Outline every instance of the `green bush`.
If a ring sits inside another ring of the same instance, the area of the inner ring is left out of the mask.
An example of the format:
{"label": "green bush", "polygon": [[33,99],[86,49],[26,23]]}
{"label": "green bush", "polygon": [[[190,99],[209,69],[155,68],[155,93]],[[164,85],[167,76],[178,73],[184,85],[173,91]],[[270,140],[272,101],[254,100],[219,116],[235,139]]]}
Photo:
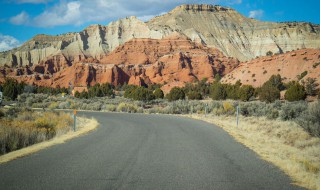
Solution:
{"label": "green bush", "polygon": [[87,91],[82,91],[80,94],[79,98],[84,99],[88,99],[89,97],[89,95]]}
{"label": "green bush", "polygon": [[138,86],[132,85],[124,85],[124,87],[123,87],[125,91],[124,93],[124,97],[127,98],[131,98],[132,96],[133,91],[137,88],[138,88]]}
{"label": "green bush", "polygon": [[[89,98],[100,97],[106,97],[104,96],[112,97],[114,96],[113,87],[112,85],[108,83],[104,83],[100,85],[98,82],[97,84],[96,84],[88,89],[88,96]],[[79,97],[86,98],[86,96],[85,92],[83,92],[84,94]]]}
{"label": "green bush", "polygon": [[170,92],[166,95],[166,99],[168,99],[168,101],[182,100],[185,99],[185,95],[184,91],[180,88],[179,87],[175,87],[173,88],[172,88]]}
{"label": "green bush", "polygon": [[260,88],[259,93],[259,98],[262,102],[263,101],[270,103],[280,99],[280,90],[276,87],[268,83],[266,83]]}
{"label": "green bush", "polygon": [[2,85],[2,88],[4,97],[10,100],[16,100],[18,96],[18,95],[23,93],[24,85],[26,84],[22,83],[18,83],[18,81],[14,79],[8,78],[7,78]]}
{"label": "green bush", "polygon": [[266,56],[272,56],[273,54],[273,52],[272,51],[268,51],[267,53],[266,51]]}
{"label": "green bush", "polygon": [[227,96],[226,90],[224,86],[220,83],[219,82],[215,82],[211,85],[211,89],[210,96],[213,100],[225,100]]}
{"label": "green bush", "polygon": [[164,98],[164,94],[162,90],[160,88],[156,88],[154,92],[153,93],[155,97],[155,99],[163,99]]}
{"label": "green bush", "polygon": [[150,90],[144,87],[139,87],[137,88],[132,92],[131,97],[133,100],[144,101],[149,101],[155,99],[155,97],[152,91],[153,90]]}
{"label": "green bush", "polygon": [[100,84],[98,83],[96,84],[88,89],[88,94],[89,98],[98,97],[103,97],[103,93],[101,87],[100,89]]}
{"label": "green bush", "polygon": [[223,84],[224,89],[225,87],[226,95],[227,95],[226,98],[235,100],[239,99],[241,83],[239,79],[234,85],[228,84]]}
{"label": "green bush", "polygon": [[243,85],[242,87],[241,85],[239,92],[239,96],[240,100],[245,101],[249,101],[252,96],[253,98],[255,90],[251,85]]}
{"label": "green bush", "polygon": [[308,71],[305,71],[303,72],[299,75],[297,75],[297,79],[300,80],[304,78],[308,73]]}
{"label": "green bush", "polygon": [[74,95],[74,97],[79,98],[81,97],[81,93],[78,91],[76,91]]}
{"label": "green bush", "polygon": [[112,96],[114,96],[114,92],[113,90],[114,88],[111,84],[107,83],[102,83],[104,84],[100,85],[100,88],[102,92],[102,96],[114,97]]}
{"label": "green bush", "polygon": [[279,74],[275,75],[273,75],[269,78],[270,79],[263,84],[265,85],[270,85],[277,88],[280,92],[281,91],[285,89],[285,86],[283,82],[282,82],[283,80]]}
{"label": "green bush", "polygon": [[201,100],[202,98],[202,97],[201,93],[194,91],[190,92],[187,94],[188,99],[191,100]]}
{"label": "green bush", "polygon": [[286,91],[285,95],[285,99],[289,101],[295,101],[304,100],[306,98],[306,94],[304,86],[300,85],[297,81],[295,84],[290,86],[290,88]]}
{"label": "green bush", "polygon": [[209,95],[210,91],[210,86],[208,82],[207,83],[207,78],[203,78],[202,80],[198,81],[195,87],[195,90],[199,92],[200,92],[203,97]]}

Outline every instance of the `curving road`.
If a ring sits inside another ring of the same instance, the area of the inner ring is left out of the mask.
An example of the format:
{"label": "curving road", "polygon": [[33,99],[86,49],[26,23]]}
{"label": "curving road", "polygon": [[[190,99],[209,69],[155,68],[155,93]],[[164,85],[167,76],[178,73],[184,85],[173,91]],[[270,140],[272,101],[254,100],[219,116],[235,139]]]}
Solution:
{"label": "curving road", "polygon": [[124,189],[135,189],[139,190],[148,189],[193,189],[197,190],[202,189],[234,189],[238,190],[263,189],[302,189],[291,184],[290,179],[282,172],[274,166],[258,158],[256,154],[234,140],[220,128],[204,122],[190,119],[163,115],[151,115],[108,113],[96,113],[82,112],[78,115],[94,116],[101,124],[98,129],[88,134],[69,141],[63,144],[54,146],[31,155],[0,165],[0,189]]}

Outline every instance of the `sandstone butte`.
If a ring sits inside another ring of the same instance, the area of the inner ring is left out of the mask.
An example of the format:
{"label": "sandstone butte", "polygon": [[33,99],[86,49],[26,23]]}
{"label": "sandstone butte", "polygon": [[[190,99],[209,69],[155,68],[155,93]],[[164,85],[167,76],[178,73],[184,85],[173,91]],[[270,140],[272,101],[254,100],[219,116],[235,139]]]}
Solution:
{"label": "sandstone butte", "polygon": [[[242,82],[257,86],[261,85],[270,75],[279,73],[289,80],[307,69],[309,77],[320,78],[316,73],[318,67],[314,68],[313,63],[320,62],[320,58],[312,55],[319,54],[320,42],[320,26],[315,24],[300,22],[288,22],[284,23],[264,22],[245,17],[233,9],[219,6],[207,5],[181,5],[164,15],[156,17],[147,22],[143,22],[133,16],[115,21],[106,26],[98,25],[91,25],[80,32],[51,36],[41,34],[36,36],[19,47],[12,50],[0,53],[0,80],[4,81],[4,77],[13,77],[30,84],[55,87],[67,87],[70,81],[75,86],[84,86],[107,82],[117,85],[126,83],[139,85],[155,83],[170,83],[165,87],[182,86],[186,82],[190,82],[204,78],[212,80],[217,72],[224,77],[223,82],[234,82],[240,78]],[[301,52],[306,52],[307,58],[298,62]],[[276,55],[270,57],[262,57],[269,51]],[[250,73],[242,70],[249,66]],[[288,55],[296,53],[296,59]]]}
{"label": "sandstone butte", "polygon": [[169,83],[177,81],[184,82],[191,82],[205,78],[212,82],[216,73],[224,75],[232,71],[240,63],[237,59],[224,56],[219,50],[203,46],[178,33],[174,33],[160,40],[150,39],[133,39],[118,47],[113,51],[107,55],[102,57],[99,61],[92,59],[88,59],[84,62],[73,63],[70,67],[63,56],[57,56],[52,59],[48,59],[33,67],[7,68],[9,67],[2,68],[1,73],[7,76],[15,77],[20,81],[24,81],[30,84],[43,86],[62,87],[67,87],[70,81],[76,86],[84,86],[107,82],[116,85],[127,83],[130,84],[141,85],[159,83]]}

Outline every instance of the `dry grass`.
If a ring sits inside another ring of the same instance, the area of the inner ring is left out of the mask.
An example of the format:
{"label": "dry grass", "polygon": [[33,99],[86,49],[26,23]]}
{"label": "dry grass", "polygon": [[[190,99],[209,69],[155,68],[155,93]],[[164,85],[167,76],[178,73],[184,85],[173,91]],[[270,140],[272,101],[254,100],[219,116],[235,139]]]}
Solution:
{"label": "dry grass", "polygon": [[7,154],[0,156],[0,164],[3,163],[31,154],[38,151],[49,147],[57,144],[61,144],[71,139],[87,133],[95,129],[99,125],[97,121],[94,119],[90,119],[77,117],[77,130],[76,132],[70,131],[68,133],[58,136],[57,136],[50,140],[36,144],[33,145],[19,150],[11,152]]}
{"label": "dry grass", "polygon": [[44,112],[46,113],[38,112],[15,110],[8,110],[5,117],[0,120],[0,155],[26,147],[52,138],[59,135],[64,134],[70,130],[72,124],[72,120],[69,114],[56,112]]}
{"label": "dry grass", "polygon": [[207,122],[214,123],[221,127],[231,135],[238,141],[254,151],[263,159],[272,163],[280,168],[295,181],[295,184],[311,189],[320,189],[320,138],[312,137],[294,122],[273,120],[267,120],[266,118],[250,117],[241,117],[239,127],[236,127],[235,117],[225,116],[209,116],[205,117],[202,115],[187,115],[190,117],[207,121]]}

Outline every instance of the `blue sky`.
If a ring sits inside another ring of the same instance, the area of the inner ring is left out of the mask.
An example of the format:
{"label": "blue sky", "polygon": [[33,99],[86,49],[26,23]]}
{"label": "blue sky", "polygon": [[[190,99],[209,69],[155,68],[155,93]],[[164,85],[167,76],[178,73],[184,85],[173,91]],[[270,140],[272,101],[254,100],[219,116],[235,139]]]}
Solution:
{"label": "blue sky", "polygon": [[298,21],[311,22],[316,24],[320,24],[320,16],[318,12],[320,7],[320,1],[316,0],[292,0],[290,1],[282,0],[191,0],[0,0],[0,51],[4,51],[20,45],[37,34],[42,34],[55,35],[70,32],[75,32],[80,31],[91,24],[98,24],[107,25],[110,21],[134,15],[143,20],[147,20],[152,17],[169,11],[178,5],[187,3],[194,4],[217,4],[233,8],[245,16],[254,18],[265,21],[274,21],[278,22],[287,21]]}

